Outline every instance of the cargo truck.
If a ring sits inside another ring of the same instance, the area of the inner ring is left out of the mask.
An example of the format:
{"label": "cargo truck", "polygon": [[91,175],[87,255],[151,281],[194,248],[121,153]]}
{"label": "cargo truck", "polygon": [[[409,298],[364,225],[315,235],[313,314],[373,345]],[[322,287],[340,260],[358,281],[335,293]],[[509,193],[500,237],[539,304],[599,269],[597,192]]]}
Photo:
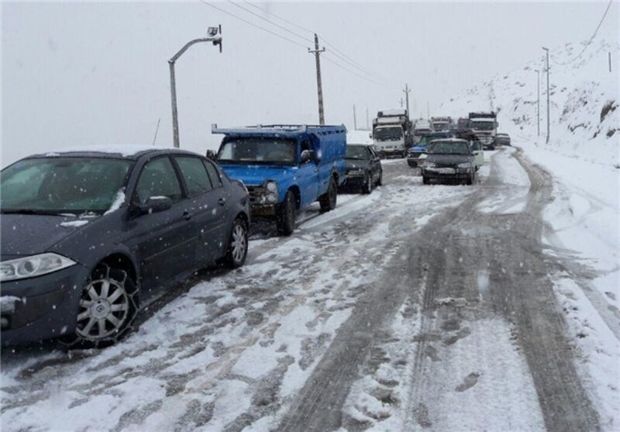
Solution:
{"label": "cargo truck", "polygon": [[495,143],[498,125],[495,112],[470,112],[468,117],[469,119],[469,127],[478,138],[482,144],[484,149],[489,149],[491,150],[495,148]]}
{"label": "cargo truck", "polygon": [[387,110],[379,111],[376,118],[373,121],[373,133],[372,131],[373,142],[376,151],[381,158],[392,156],[405,157],[407,148],[413,143],[412,123],[409,117],[406,109],[397,109],[395,110]]}

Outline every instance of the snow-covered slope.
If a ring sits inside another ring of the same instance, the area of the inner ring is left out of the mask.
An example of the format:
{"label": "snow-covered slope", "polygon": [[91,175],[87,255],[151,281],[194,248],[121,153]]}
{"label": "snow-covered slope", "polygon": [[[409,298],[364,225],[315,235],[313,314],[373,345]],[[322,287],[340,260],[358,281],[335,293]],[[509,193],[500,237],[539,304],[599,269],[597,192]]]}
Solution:
{"label": "snow-covered slope", "polygon": [[[498,113],[499,129],[510,134],[514,145],[522,148],[527,158],[544,167],[553,179],[553,199],[546,208],[544,218],[547,225],[543,239],[549,246],[547,253],[561,260],[564,268],[555,275],[555,293],[566,315],[568,331],[579,353],[578,369],[586,388],[600,413],[602,430],[617,430],[620,417],[619,401],[615,385],[620,379],[620,226],[620,148],[619,45],[597,40],[584,50],[581,43],[552,48],[550,65],[551,131],[550,141],[546,143],[546,76],[543,56],[526,64],[523,68],[501,75],[468,90],[444,104],[441,113],[463,118],[470,111],[494,110]],[[537,69],[540,70],[540,135],[537,131]],[[609,52],[614,61],[609,72]]]}
{"label": "snow-covered slope", "polygon": [[[594,42],[580,55],[584,45],[569,43],[562,47],[551,48],[550,64],[551,128],[551,138],[549,144],[545,144],[546,126],[546,81],[544,53],[541,49],[541,57],[527,63],[523,68],[497,76],[456,96],[442,106],[441,112],[456,117],[465,117],[469,111],[492,110],[498,112],[499,129],[530,143],[536,143],[564,155],[575,156],[594,162],[616,165],[620,162],[620,108],[619,87],[620,48],[618,44],[600,40]],[[540,70],[540,138],[537,137],[537,70]],[[612,72],[609,71],[609,52],[612,58]]]}

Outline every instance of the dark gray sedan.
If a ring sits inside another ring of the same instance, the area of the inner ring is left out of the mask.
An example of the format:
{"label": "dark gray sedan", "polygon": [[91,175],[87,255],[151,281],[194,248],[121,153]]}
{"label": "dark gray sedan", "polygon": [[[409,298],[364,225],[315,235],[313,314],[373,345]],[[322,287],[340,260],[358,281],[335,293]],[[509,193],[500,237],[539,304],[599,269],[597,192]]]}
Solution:
{"label": "dark gray sedan", "polygon": [[476,167],[473,152],[467,140],[452,138],[432,141],[428,148],[428,155],[421,166],[421,172],[424,184],[429,184],[432,180],[443,181],[465,182],[471,186],[476,180]]}
{"label": "dark gray sedan", "polygon": [[345,161],[346,165],[346,177],[345,181],[341,187],[342,190],[356,190],[362,193],[367,194],[371,193],[374,187],[382,184],[382,167],[380,158],[371,146],[362,144],[347,144]]}
{"label": "dark gray sedan", "polygon": [[216,262],[225,262],[233,268],[244,264],[248,248],[249,202],[247,191],[242,184],[231,180],[210,160],[194,153],[171,149],[125,148],[96,151],[73,151],[31,156],[13,164],[1,171],[1,189],[2,233],[0,275],[2,293],[0,298],[2,345],[59,337],[78,346],[101,346],[113,343],[130,329],[140,306],[140,298],[148,297],[156,287],[166,286]]}

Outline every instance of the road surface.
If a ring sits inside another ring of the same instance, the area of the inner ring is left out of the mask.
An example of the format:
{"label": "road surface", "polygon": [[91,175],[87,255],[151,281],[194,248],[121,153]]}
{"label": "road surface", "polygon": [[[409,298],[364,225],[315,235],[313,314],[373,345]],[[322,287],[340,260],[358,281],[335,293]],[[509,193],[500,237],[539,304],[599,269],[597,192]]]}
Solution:
{"label": "road surface", "polygon": [[316,206],[300,216],[300,227],[291,238],[279,238],[262,229],[253,234],[247,266],[232,272],[208,271],[177,287],[146,310],[139,329],[113,348],[65,353],[53,344],[2,351],[1,419],[3,430],[298,431],[412,431],[507,430],[594,431],[599,429],[600,418],[576,366],[579,355],[566,331],[565,314],[554,296],[553,276],[567,264],[549,253],[541,240],[545,228],[541,212],[551,199],[552,178],[513,148],[487,154],[487,162],[476,185],[423,185],[418,174],[401,160],[384,163],[384,185],[369,195],[340,195],[337,209],[321,215]]}

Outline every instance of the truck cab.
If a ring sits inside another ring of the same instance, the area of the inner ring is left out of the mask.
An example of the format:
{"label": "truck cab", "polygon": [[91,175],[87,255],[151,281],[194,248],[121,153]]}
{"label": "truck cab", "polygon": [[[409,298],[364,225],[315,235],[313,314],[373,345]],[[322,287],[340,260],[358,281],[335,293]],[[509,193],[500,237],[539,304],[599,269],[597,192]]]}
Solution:
{"label": "truck cab", "polygon": [[481,142],[484,148],[485,149],[494,150],[495,145],[498,123],[496,119],[496,115],[493,111],[488,113],[485,112],[481,113],[469,113],[469,126],[471,129]]}
{"label": "truck cab", "polygon": [[392,110],[387,110],[379,111],[376,118],[373,121],[373,128],[372,137],[375,148],[380,157],[387,157],[391,156],[404,157],[406,154],[406,149],[413,142],[412,127],[412,123],[408,116],[407,110],[403,109],[396,109]]}
{"label": "truck cab", "polygon": [[328,211],[335,208],[338,187],[345,181],[346,128],[342,126],[276,125],[262,125],[239,128],[221,129],[214,125],[211,132],[225,135],[215,158],[229,177],[243,182],[249,192],[251,213],[253,217],[261,217],[274,220],[280,233],[288,236],[295,230],[295,221],[297,213],[318,200],[322,211]]}

